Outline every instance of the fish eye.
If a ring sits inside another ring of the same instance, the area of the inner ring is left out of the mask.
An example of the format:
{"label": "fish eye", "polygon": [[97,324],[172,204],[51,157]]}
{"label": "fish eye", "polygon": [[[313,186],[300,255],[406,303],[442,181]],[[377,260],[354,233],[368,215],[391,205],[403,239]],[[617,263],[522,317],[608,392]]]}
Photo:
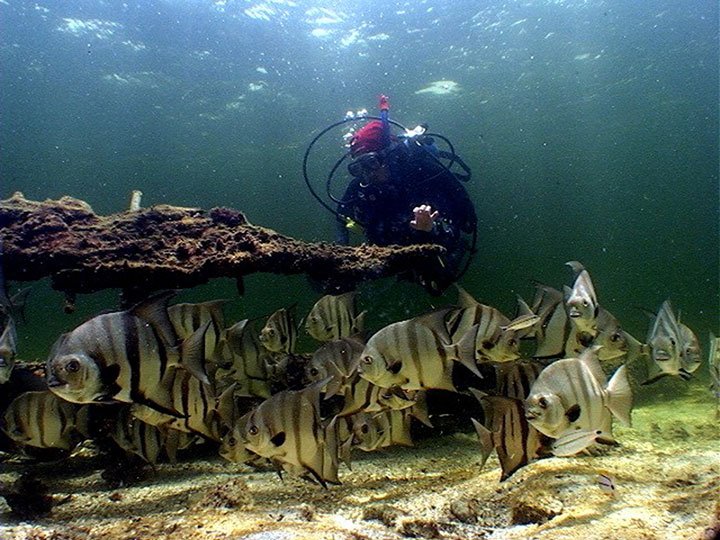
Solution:
{"label": "fish eye", "polygon": [[80,368],[80,362],[76,359],[72,359],[66,363],[65,370],[68,372],[73,373],[77,372]]}
{"label": "fish eye", "polygon": [[490,350],[494,348],[495,344],[492,341],[488,340],[484,340],[482,343],[482,348],[486,350]]}
{"label": "fish eye", "polygon": [[621,335],[618,333],[613,333],[610,338],[612,342],[617,342],[621,340]]}
{"label": "fish eye", "polygon": [[248,433],[252,436],[254,436],[258,434],[259,433],[259,429],[254,425],[249,428]]}
{"label": "fish eye", "polygon": [[266,332],[271,336],[274,336],[276,332],[275,333],[275,329],[271,328]]}
{"label": "fish eye", "polygon": [[363,424],[361,427],[361,431],[363,434],[367,434],[369,431],[369,427],[367,424]]}
{"label": "fish eye", "polygon": [[514,347],[517,343],[517,340],[514,338],[510,338],[512,339],[508,340],[508,344],[510,347]]}
{"label": "fish eye", "polygon": [[234,437],[230,437],[227,441],[228,445],[231,446],[235,446],[235,445],[237,442],[235,438]]}
{"label": "fish eye", "polygon": [[540,397],[538,400],[538,404],[542,409],[547,408],[548,404],[547,399],[544,397]]}
{"label": "fish eye", "polygon": [[588,307],[589,306],[589,302],[587,300],[583,300],[582,304],[584,307]]}
{"label": "fish eye", "polygon": [[319,370],[316,368],[314,367],[310,369],[310,375],[313,376],[313,377],[318,375],[319,374]]}
{"label": "fish eye", "polygon": [[373,362],[373,358],[370,356],[367,356],[363,357],[363,362],[366,364],[372,364]]}

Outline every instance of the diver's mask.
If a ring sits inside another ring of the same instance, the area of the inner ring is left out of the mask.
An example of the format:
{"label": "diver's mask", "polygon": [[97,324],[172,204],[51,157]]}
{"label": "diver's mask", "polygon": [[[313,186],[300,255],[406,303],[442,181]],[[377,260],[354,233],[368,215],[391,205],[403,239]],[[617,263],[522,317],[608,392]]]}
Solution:
{"label": "diver's mask", "polygon": [[369,152],[359,156],[349,163],[347,167],[349,173],[355,177],[363,177],[376,171],[381,168],[383,164],[383,160],[380,154],[376,152]]}

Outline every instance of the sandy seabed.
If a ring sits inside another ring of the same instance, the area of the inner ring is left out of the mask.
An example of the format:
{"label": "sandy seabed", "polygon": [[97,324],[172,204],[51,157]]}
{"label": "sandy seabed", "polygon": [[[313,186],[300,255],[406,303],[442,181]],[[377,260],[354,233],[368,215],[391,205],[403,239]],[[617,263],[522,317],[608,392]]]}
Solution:
{"label": "sandy seabed", "polygon": [[[0,536],[3,540],[142,539],[240,539],[251,540],[440,538],[445,539],[708,539],[720,537],[720,428],[707,389],[696,383],[694,391],[684,398],[640,406],[633,411],[633,428],[615,427],[615,436],[622,445],[591,456],[545,459],[528,465],[500,484],[498,461],[494,454],[480,472],[478,443],[474,434],[457,433],[419,441],[413,448],[399,448],[368,454],[355,450],[352,470],[341,468],[341,485],[327,489],[286,475],[282,482],[274,472],[259,472],[218,459],[162,464],[142,482],[126,488],[111,489],[97,471],[77,465],[53,478],[42,478],[50,486],[56,504],[48,517],[30,522],[13,521],[7,506],[0,500]],[[598,485],[598,474],[611,475],[617,488],[612,494]],[[0,481],[12,481],[16,474],[5,469]]]}

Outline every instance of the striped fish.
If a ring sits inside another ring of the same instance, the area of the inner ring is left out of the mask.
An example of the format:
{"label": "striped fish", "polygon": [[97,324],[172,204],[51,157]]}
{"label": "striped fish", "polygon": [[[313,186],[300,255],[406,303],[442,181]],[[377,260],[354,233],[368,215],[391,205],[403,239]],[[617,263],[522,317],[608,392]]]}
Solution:
{"label": "striped fish", "polygon": [[564,287],[565,293],[565,305],[567,313],[573,326],[580,332],[585,332],[594,333],[599,306],[597,298],[592,281],[588,272],[580,262],[576,261],[570,261],[565,264],[570,267],[574,274],[574,282],[572,288]]}
{"label": "striped fish", "polygon": [[155,465],[157,462],[165,442],[165,432],[156,426],[146,423],[131,415],[129,409],[124,409],[118,415],[112,430],[110,436],[120,448],[131,454],[136,455],[148,463]]}
{"label": "striped fish", "polygon": [[665,300],[653,319],[648,333],[646,342],[650,352],[651,363],[648,380],[642,384],[649,384],[665,376],[679,376],[683,378],[689,378],[682,368],[682,356],[683,332],[677,319],[674,314],[669,300]]}
{"label": "striped fish", "polygon": [[176,414],[168,414],[143,404],[132,404],[131,411],[133,416],[151,425],[177,430],[189,433],[196,433],[216,442],[220,442],[220,433],[219,416],[216,411],[216,396],[211,385],[205,384],[182,368],[175,368],[170,371],[162,383],[171,397],[171,407]]}
{"label": "striped fish", "polygon": [[452,361],[461,363],[481,378],[474,360],[473,350],[474,346],[473,336],[469,333],[457,344],[449,344],[447,334],[438,333],[435,329],[442,327],[449,310],[439,310],[424,316],[391,324],[383,328],[370,338],[362,354],[359,369],[361,377],[378,386],[385,388],[397,386],[405,390],[440,389],[456,391],[452,381]]}
{"label": "striped fish", "polygon": [[266,364],[266,358],[270,353],[260,342],[258,333],[253,326],[251,321],[246,319],[238,322],[226,329],[224,339],[227,349],[224,356],[231,358],[230,364],[226,369],[222,369],[215,375],[219,379],[226,378],[233,382],[237,383],[237,391],[238,395],[253,396],[265,398],[270,397],[270,387]]}
{"label": "striped fish", "polygon": [[601,361],[611,361],[627,355],[638,356],[642,349],[642,344],[630,334],[623,330],[617,319],[607,310],[599,306],[594,330],[590,332],[581,332],[573,324],[568,317],[561,292],[551,287],[536,283],[537,292],[531,309],[539,314],[540,320],[536,326],[534,334],[537,344],[533,357],[540,358],[576,357],[589,346],[600,345],[598,355]]}
{"label": "striped fish", "polygon": [[529,396],[532,385],[544,367],[538,362],[530,360],[518,360],[513,362],[495,364],[496,380],[496,386],[495,391],[497,395],[515,399],[524,400]]}
{"label": "striped fish", "polygon": [[559,360],[551,364],[542,371],[533,385],[529,396],[525,402],[527,420],[539,431],[551,438],[560,439],[571,436],[578,432],[601,432],[590,443],[597,438],[598,442],[614,443],[612,432],[612,416],[616,417],[623,423],[629,426],[632,398],[625,365],[619,367],[605,387],[605,377],[597,357],[596,347],[592,347],[583,352],[580,357]]}
{"label": "striped fish", "polygon": [[519,469],[543,456],[548,454],[548,439],[527,422],[522,400],[497,396],[489,396],[472,388],[472,392],[481,404],[484,412],[484,424],[472,419],[481,444],[481,469],[493,450],[496,450],[502,471],[501,481],[506,480]]}
{"label": "striped fish", "polygon": [[244,427],[242,438],[247,450],[278,463],[286,470],[308,474],[325,488],[327,483],[339,483],[337,475],[338,457],[337,439],[332,436],[328,437],[319,412],[319,399],[320,389],[326,382],[321,382],[300,391],[281,391],[267,399],[245,417],[239,420]]}
{"label": "striped fish", "polygon": [[681,342],[681,355],[680,360],[682,373],[689,375],[698,369],[702,362],[702,354],[699,341],[696,335],[689,327],[684,324],[679,322]]}
{"label": "striped fish", "polygon": [[472,328],[475,336],[475,360],[482,361],[504,362],[519,358],[519,339],[516,327],[528,322],[528,314],[524,313],[513,322],[496,308],[479,303],[462,288],[458,287],[460,292],[459,299],[460,308],[448,313],[446,324],[451,342],[459,342]]}
{"label": "striped fish", "polygon": [[305,380],[310,384],[329,378],[331,379],[323,390],[327,398],[342,393],[348,387],[350,379],[356,374],[361,354],[365,345],[363,340],[358,334],[347,337],[330,341],[318,348],[312,356],[305,369]]}
{"label": "striped fish", "polygon": [[629,360],[628,354],[634,357],[640,354],[643,345],[630,334],[623,330],[618,320],[604,308],[599,307],[594,334],[579,331],[572,326],[566,341],[564,353],[566,357],[577,357],[587,348],[594,345],[599,345],[598,356],[602,362],[614,360],[624,357]]}
{"label": "striped fish", "polygon": [[411,414],[406,410],[389,410],[373,413],[361,412],[350,417],[353,440],[353,446],[367,452],[396,445],[407,446],[413,446],[410,429],[411,425]]}
{"label": "striped fish", "polygon": [[200,328],[184,341],[179,339],[167,314],[168,293],[148,299],[129,310],[104,314],[93,318],[59,339],[48,358],[46,371],[49,388],[60,397],[75,403],[112,402],[139,403],[169,414],[177,414],[172,405],[172,397],[164,381],[170,369],[181,366],[203,382],[209,383],[203,367],[205,335],[208,325]]}
{"label": "striped fish", "polygon": [[294,353],[297,337],[297,327],[292,313],[292,309],[281,308],[271,315],[260,332],[259,339],[261,343],[268,351],[275,352]]}
{"label": "striped fish", "polygon": [[13,318],[8,316],[6,324],[0,337],[0,384],[6,383],[9,379],[14,368],[17,349],[17,336]]}
{"label": "striped fish", "polygon": [[342,417],[351,415],[362,411],[370,412],[388,409],[399,410],[415,406],[416,402],[412,393],[395,386],[388,388],[383,388],[372,383],[356,374],[349,381],[344,390],[344,405],[338,416]]}
{"label": "striped fish", "polygon": [[537,358],[551,358],[563,356],[570,329],[570,324],[564,305],[563,294],[556,289],[539,283],[535,283],[536,293],[531,309],[540,316],[540,321],[535,327],[535,336],[537,343],[536,349],[533,356]]}
{"label": "striped fish", "polygon": [[356,316],[355,298],[357,294],[354,291],[339,295],[325,295],[314,304],[307,317],[305,324],[306,331],[316,340],[324,342],[345,338],[363,332],[365,311]]}
{"label": "striped fish", "polygon": [[221,308],[227,300],[215,300],[196,304],[188,303],[175,304],[168,307],[168,316],[179,339],[184,340],[191,337],[199,329],[208,324],[208,330],[205,334],[205,340],[204,349],[206,354],[205,363],[223,365],[228,361],[222,356],[223,350],[222,341],[224,337],[224,316]]}
{"label": "striped fish", "polygon": [[70,450],[79,442],[85,438],[87,433],[87,407],[81,407],[61,399],[51,392],[47,391],[32,391],[23,393],[16,397],[5,410],[2,429],[11,439],[21,444],[41,448],[55,448]]}

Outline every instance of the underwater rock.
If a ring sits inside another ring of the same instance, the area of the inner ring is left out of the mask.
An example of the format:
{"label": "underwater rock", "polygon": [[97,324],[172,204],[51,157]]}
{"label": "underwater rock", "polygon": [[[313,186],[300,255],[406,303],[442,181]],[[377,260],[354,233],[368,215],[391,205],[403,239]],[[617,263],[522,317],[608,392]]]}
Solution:
{"label": "underwater rock", "polygon": [[511,503],[511,524],[517,525],[542,524],[552,519],[562,513],[563,506],[562,502],[549,496],[537,493],[527,494],[523,493]]}
{"label": "underwater rock", "polygon": [[247,509],[252,507],[254,502],[250,490],[244,480],[237,478],[216,486],[199,494],[194,502],[193,506],[197,509],[215,508],[238,509]]}
{"label": "underwater rock", "polygon": [[284,274],[305,274],[326,291],[335,293],[353,289],[359,282],[405,273],[408,269],[422,267],[429,272],[440,271],[439,256],[445,249],[436,245],[420,245],[401,247],[360,246],[352,247],[326,243],[307,243],[249,223],[243,213],[229,208],[200,209],[161,205],[103,216],[96,215],[87,203],[70,197],[40,202],[25,199],[20,192],[0,202],[0,227],[3,231],[3,263],[6,280],[32,281],[51,276],[53,287],[68,294],[87,293],[109,288],[119,288],[138,298],[154,290],[193,287],[219,277],[235,277],[241,285],[242,276],[257,272]]}

